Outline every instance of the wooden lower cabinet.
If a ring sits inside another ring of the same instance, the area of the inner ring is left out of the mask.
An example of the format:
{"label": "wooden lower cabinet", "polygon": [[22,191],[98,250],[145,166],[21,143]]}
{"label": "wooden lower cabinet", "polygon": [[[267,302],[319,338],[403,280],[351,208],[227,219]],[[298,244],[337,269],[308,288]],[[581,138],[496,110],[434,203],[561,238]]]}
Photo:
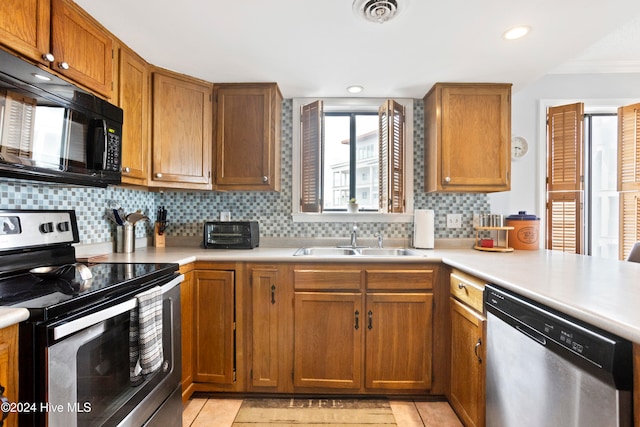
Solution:
{"label": "wooden lower cabinet", "polygon": [[360,265],[324,266],[315,265],[295,267],[293,274],[295,292],[294,301],[294,390],[303,392],[361,393],[365,394],[384,393],[396,394],[426,392],[431,389],[433,365],[433,291],[434,269],[392,265]]}
{"label": "wooden lower cabinet", "polygon": [[[3,395],[11,402],[18,403],[18,332],[19,326],[16,324],[5,328],[0,329],[0,384],[4,389]],[[18,426],[17,413],[9,413],[8,417],[4,420],[4,427],[13,427]]]}
{"label": "wooden lower cabinet", "polygon": [[292,392],[291,370],[292,360],[292,351],[291,347],[292,335],[292,290],[286,265],[250,264],[247,268],[247,276],[249,283],[248,316],[247,341],[249,345],[248,356],[249,380],[248,387],[249,391],[272,392]]}
{"label": "wooden lower cabinet", "polygon": [[432,293],[373,293],[366,296],[365,379],[365,387],[371,389],[417,389],[426,390],[431,387],[432,335],[432,317],[433,297]]}
{"label": "wooden lower cabinet", "polygon": [[298,388],[327,388],[355,392],[362,388],[362,358],[364,315],[361,293],[333,292],[296,292],[294,303],[295,310],[294,327],[294,386]]}
{"label": "wooden lower cabinet", "polygon": [[450,277],[450,287],[451,291],[450,304],[451,339],[451,368],[449,402],[466,427],[485,427],[485,408],[486,356],[486,318],[482,312],[482,296],[484,285],[480,280],[455,270]]}
{"label": "wooden lower cabinet", "polygon": [[195,336],[195,360],[194,381],[218,384],[233,384],[236,380],[236,356],[235,305],[235,271],[215,270],[194,270]]}
{"label": "wooden lower cabinet", "polygon": [[188,269],[181,269],[181,273],[184,274],[184,280],[180,286],[181,309],[182,367],[182,398],[184,403],[191,396],[192,392],[194,365],[194,314],[195,302],[193,272]]}

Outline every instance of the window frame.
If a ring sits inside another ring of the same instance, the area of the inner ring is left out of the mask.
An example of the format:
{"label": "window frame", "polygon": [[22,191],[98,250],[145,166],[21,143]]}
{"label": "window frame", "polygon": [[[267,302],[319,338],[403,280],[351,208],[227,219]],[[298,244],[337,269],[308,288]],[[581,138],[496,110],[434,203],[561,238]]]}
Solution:
{"label": "window frame", "polygon": [[301,146],[301,140],[300,136],[301,128],[300,115],[301,107],[319,100],[323,101],[325,112],[340,111],[368,111],[378,113],[379,108],[388,98],[293,98],[292,103],[293,112],[292,157],[292,216],[293,222],[341,222],[348,221],[394,223],[408,223],[413,222],[414,199],[414,137],[413,132],[414,126],[413,99],[407,98],[394,98],[394,100],[405,107],[405,153],[404,160],[405,180],[404,184],[405,194],[405,212],[399,213],[364,212],[352,213],[340,211],[331,211],[318,213],[300,212]]}

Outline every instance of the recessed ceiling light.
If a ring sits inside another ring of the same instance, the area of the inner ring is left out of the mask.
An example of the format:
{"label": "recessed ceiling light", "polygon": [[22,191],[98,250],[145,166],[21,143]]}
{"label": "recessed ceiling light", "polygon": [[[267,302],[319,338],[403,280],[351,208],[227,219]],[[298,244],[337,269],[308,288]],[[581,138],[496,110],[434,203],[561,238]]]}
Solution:
{"label": "recessed ceiling light", "polygon": [[52,79],[47,76],[40,74],[36,73],[32,73],[32,76],[38,79],[46,81],[52,81],[50,80]]}
{"label": "recessed ceiling light", "polygon": [[528,26],[517,26],[511,28],[505,32],[504,31],[503,38],[506,40],[513,40],[521,38],[525,36],[530,32],[531,28]]}
{"label": "recessed ceiling light", "polygon": [[359,93],[363,91],[363,87],[359,85],[353,85],[346,88],[349,93],[355,94]]}

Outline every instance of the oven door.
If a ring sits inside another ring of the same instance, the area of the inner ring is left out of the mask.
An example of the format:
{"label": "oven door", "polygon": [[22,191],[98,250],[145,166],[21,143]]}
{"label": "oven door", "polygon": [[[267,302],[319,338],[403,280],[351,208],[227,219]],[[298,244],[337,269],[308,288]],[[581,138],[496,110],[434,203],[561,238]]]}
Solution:
{"label": "oven door", "polygon": [[47,349],[47,426],[142,426],[159,409],[180,384],[181,370],[180,300],[179,284],[183,279],[183,275],[162,286],[163,298],[163,361],[161,368],[145,377],[143,383],[133,386],[130,380],[129,343],[130,311],[137,308],[137,299],[130,298],[88,315],[69,322],[49,326],[49,333],[58,340]]}

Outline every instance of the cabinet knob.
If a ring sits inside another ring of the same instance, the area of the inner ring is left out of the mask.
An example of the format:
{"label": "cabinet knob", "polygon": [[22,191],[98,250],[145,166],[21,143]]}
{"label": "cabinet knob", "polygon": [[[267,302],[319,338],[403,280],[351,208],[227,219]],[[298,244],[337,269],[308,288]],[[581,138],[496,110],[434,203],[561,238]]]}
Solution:
{"label": "cabinet knob", "polygon": [[69,68],[69,64],[65,62],[61,62],[60,64],[59,62],[59,68],[64,70],[68,70]]}
{"label": "cabinet knob", "polygon": [[163,174],[161,173],[156,173],[155,176],[157,178],[162,178]]}
{"label": "cabinet knob", "polygon": [[266,183],[268,182],[268,178],[267,176],[263,176],[262,179],[263,182]]}
{"label": "cabinet knob", "polygon": [[49,52],[42,55],[42,59],[43,59],[48,62],[53,62],[55,59],[54,55],[51,53]]}
{"label": "cabinet knob", "polygon": [[447,176],[447,177],[444,178],[444,181],[448,183],[451,181],[451,178]]}
{"label": "cabinet knob", "polygon": [[123,170],[123,172],[128,173],[130,173],[130,168],[128,167],[124,167]]}

